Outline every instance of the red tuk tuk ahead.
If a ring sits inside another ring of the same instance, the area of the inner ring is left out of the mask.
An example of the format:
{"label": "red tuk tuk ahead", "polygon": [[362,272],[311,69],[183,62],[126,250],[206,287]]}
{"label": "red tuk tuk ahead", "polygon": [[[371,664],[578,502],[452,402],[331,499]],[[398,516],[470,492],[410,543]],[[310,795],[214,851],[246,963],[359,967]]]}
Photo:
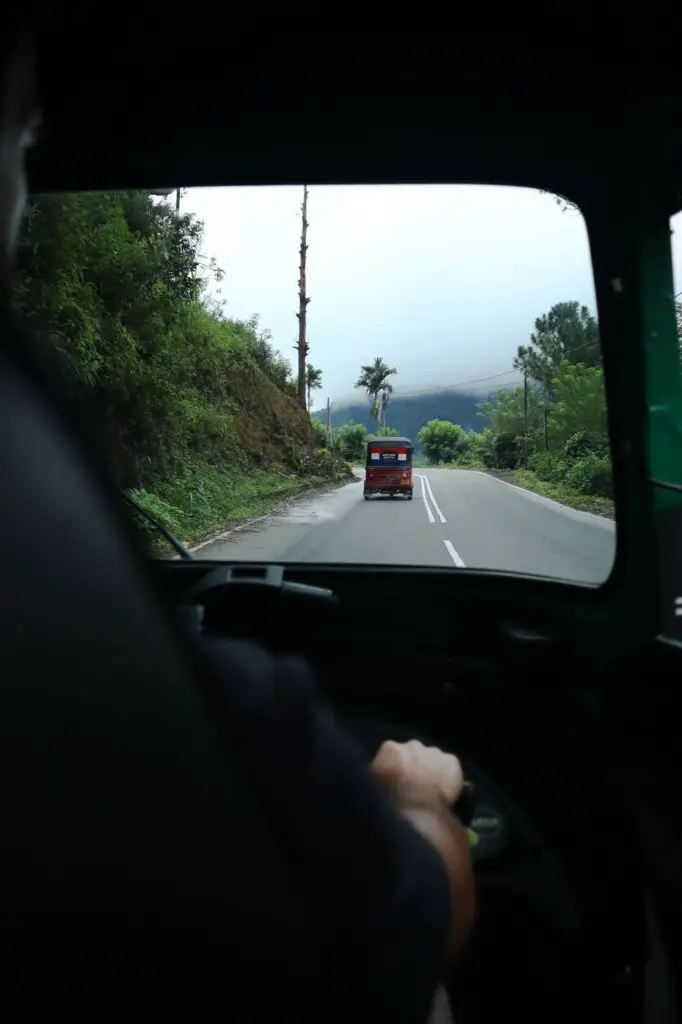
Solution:
{"label": "red tuk tuk ahead", "polygon": [[377,494],[401,495],[411,500],[413,496],[413,485],[412,468],[413,444],[407,437],[385,437],[368,441],[367,449],[366,473],[363,494],[365,500]]}

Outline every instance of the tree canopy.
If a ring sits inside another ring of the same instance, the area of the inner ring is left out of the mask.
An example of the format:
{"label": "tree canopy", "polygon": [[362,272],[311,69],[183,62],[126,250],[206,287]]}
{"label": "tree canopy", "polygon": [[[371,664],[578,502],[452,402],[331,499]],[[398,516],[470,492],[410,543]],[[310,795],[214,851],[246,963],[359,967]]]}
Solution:
{"label": "tree canopy", "polygon": [[371,364],[364,365],[354,387],[364,389],[370,401],[370,410],[377,427],[380,423],[386,426],[386,416],[390,397],[393,392],[393,387],[389,380],[391,376],[397,375],[397,369],[388,365],[382,357],[376,357]]}
{"label": "tree canopy", "polygon": [[307,408],[310,413],[312,410],[312,392],[321,389],[323,385],[322,381],[323,375],[322,370],[313,366],[309,361],[306,365],[306,376]]}
{"label": "tree canopy", "polygon": [[[424,453],[433,465],[444,463],[498,470],[529,469],[541,480],[553,485],[564,484],[583,494],[610,497],[612,492],[605,390],[597,320],[586,307],[573,301],[559,303],[535,320],[529,344],[518,348],[515,364],[526,376],[525,385],[501,390],[479,405],[479,416],[483,429],[466,431],[456,423],[433,419],[421,429],[418,436]],[[682,314],[678,308],[678,333],[682,340]]]}
{"label": "tree canopy", "polygon": [[557,303],[545,314],[537,318],[528,346],[519,345],[513,365],[527,374],[530,379],[547,388],[556,376],[563,361],[580,362],[588,366],[600,366],[602,362],[598,322],[586,307],[574,301]]}
{"label": "tree canopy", "polygon": [[[397,368],[378,356],[362,367],[354,386],[366,392],[371,414],[365,425],[350,421],[329,435],[326,425],[309,419],[312,397],[322,386],[322,370],[306,363],[307,413],[297,402],[297,385],[289,365],[255,315],[245,321],[228,317],[220,290],[226,283],[221,269],[202,255],[202,223],[192,215],[177,214],[172,205],[139,191],[37,197],[28,206],[18,257],[15,301],[30,326],[49,338],[67,361],[73,392],[84,391],[101,404],[109,458],[122,486],[133,474],[136,487],[153,503],[166,500],[167,519],[177,522],[215,497],[215,474],[227,474],[225,490],[234,490],[234,473],[274,472],[287,481],[311,471],[331,472],[331,464],[310,455],[329,446],[349,461],[363,460],[369,432],[390,437],[397,432],[386,423],[389,403],[394,423],[402,398],[391,400]],[[547,480],[562,479],[595,493],[611,493],[607,422],[598,319],[588,308],[573,300],[558,302],[536,318],[526,343],[518,345],[513,365],[526,377],[526,386],[501,390],[487,400],[452,393],[419,397],[419,410],[429,409],[430,419],[416,413],[400,433],[415,434],[428,461],[499,469],[530,468]],[[682,305],[675,304],[682,353]],[[473,430],[476,401],[479,429]]]}
{"label": "tree canopy", "polygon": [[294,464],[298,453],[313,442],[308,416],[297,408],[290,364],[274,349],[269,333],[259,327],[257,316],[245,322],[228,318],[215,292],[224,276],[214,263],[201,256],[202,225],[193,215],[177,215],[172,206],[141,192],[41,196],[29,203],[19,251],[15,301],[30,325],[51,339],[71,366],[73,390],[86,389],[99,401],[105,417],[110,460],[121,478],[133,463],[139,486],[150,488],[183,472],[188,465],[243,466],[271,463]]}

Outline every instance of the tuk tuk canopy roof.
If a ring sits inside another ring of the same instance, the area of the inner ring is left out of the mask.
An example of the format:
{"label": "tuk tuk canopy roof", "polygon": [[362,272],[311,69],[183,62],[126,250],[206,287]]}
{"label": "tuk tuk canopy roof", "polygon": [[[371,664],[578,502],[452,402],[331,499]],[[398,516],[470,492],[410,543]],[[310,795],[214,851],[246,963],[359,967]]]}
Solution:
{"label": "tuk tuk canopy roof", "polygon": [[413,449],[413,444],[409,438],[405,437],[381,437],[368,441],[367,445],[368,449],[382,447],[404,447]]}

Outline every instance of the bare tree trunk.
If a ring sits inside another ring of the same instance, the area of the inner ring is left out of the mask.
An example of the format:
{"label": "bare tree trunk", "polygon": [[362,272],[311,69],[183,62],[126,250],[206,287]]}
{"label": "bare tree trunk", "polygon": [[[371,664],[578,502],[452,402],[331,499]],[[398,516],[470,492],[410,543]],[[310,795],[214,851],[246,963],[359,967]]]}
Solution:
{"label": "bare tree trunk", "polygon": [[546,403],[543,408],[544,434],[544,439],[545,451],[548,452],[548,411]]}
{"label": "bare tree trunk", "polygon": [[299,310],[297,316],[299,323],[298,343],[295,347],[298,351],[298,401],[303,409],[307,409],[306,367],[308,350],[306,317],[307,313],[307,306],[310,300],[307,296],[306,267],[307,247],[307,230],[308,226],[307,215],[308,187],[304,184],[303,199],[301,208],[302,220],[300,251],[299,283]]}
{"label": "bare tree trunk", "polygon": [[528,377],[527,373],[524,373],[524,467],[527,468],[528,464]]}

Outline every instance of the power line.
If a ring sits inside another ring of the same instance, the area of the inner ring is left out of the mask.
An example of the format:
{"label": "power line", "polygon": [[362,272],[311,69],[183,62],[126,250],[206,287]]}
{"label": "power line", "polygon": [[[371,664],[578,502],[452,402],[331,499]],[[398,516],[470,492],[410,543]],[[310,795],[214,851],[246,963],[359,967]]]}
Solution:
{"label": "power line", "polygon": [[446,385],[441,384],[427,385],[417,388],[406,390],[395,391],[395,398],[400,397],[439,391],[458,390],[473,385],[507,376],[510,374],[519,374],[521,371],[513,367],[510,369],[494,374]]}
{"label": "power line", "polygon": [[[524,371],[519,367],[512,367],[504,371],[476,378],[472,378],[451,384],[442,384],[424,385],[420,387],[403,390],[397,390],[393,393],[395,399],[406,397],[454,391],[461,391],[465,388],[495,380],[499,380],[512,374],[517,374],[517,379],[506,382],[506,386],[513,386],[520,387],[524,385]],[[570,357],[581,351],[594,347],[594,342],[585,342],[561,354],[563,358]]]}
{"label": "power line", "polygon": [[[514,374],[519,374],[518,381],[509,381],[510,385],[515,383],[521,386],[524,380],[523,370],[519,367],[512,367],[504,371],[447,385],[440,384],[436,385],[425,385],[419,388],[395,391],[395,398],[399,397],[461,389]],[[583,350],[593,348],[595,342],[586,342],[560,354],[563,358],[568,358]]]}

